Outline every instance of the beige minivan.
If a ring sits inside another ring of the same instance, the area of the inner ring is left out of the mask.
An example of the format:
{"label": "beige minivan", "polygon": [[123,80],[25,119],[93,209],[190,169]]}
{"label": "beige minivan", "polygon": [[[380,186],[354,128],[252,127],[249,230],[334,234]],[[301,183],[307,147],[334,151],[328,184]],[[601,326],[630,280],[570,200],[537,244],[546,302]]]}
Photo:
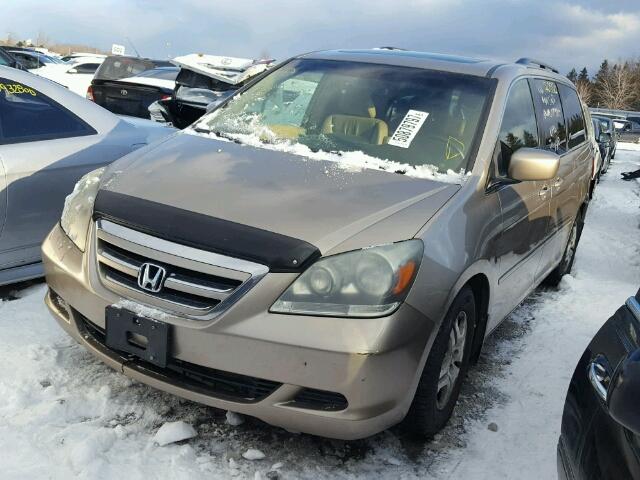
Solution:
{"label": "beige minivan", "polygon": [[390,49],[318,52],[293,58],[260,77],[188,129],[85,176],[67,200],[62,217],[42,247],[49,290],[45,301],[61,327],[103,362],[134,379],[194,401],[253,416],[286,429],[341,439],[365,438],[404,420],[405,427],[428,437],[443,427],[453,411],[467,367],[478,358],[485,338],[544,279],[556,284],[571,269],[587,206],[594,151],[586,133],[584,109],[573,85],[549,66],[525,58],[509,65],[467,58]]}

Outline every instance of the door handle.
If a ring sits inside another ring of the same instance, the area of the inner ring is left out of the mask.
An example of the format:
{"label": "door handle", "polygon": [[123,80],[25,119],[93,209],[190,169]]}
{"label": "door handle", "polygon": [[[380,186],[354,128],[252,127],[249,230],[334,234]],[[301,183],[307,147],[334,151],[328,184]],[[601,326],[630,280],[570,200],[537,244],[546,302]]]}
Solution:
{"label": "door handle", "polygon": [[604,366],[596,359],[589,364],[588,375],[590,383],[602,401],[607,402],[607,393],[608,389],[607,385],[609,381],[609,374],[606,367]]}
{"label": "door handle", "polygon": [[554,183],[554,187],[558,187],[561,186],[564,180],[562,178],[558,177],[555,181]]}
{"label": "door handle", "polygon": [[540,197],[544,197],[548,194],[549,190],[549,187],[546,185],[542,187],[543,188],[539,191],[539,195]]}

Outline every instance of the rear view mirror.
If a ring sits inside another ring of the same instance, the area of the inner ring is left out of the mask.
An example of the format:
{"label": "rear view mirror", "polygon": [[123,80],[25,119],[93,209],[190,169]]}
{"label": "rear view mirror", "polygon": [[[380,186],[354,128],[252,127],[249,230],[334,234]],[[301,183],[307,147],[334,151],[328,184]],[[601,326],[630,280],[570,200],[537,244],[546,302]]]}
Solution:
{"label": "rear view mirror", "polygon": [[546,150],[530,148],[521,148],[512,154],[509,165],[508,175],[511,179],[520,181],[549,180],[554,178],[558,172],[560,160],[559,156],[553,152]]}
{"label": "rear view mirror", "polygon": [[640,399],[640,348],[628,356],[619,366],[608,389],[607,395],[609,412],[612,418],[624,427],[640,436],[640,408],[638,408],[638,399]]}

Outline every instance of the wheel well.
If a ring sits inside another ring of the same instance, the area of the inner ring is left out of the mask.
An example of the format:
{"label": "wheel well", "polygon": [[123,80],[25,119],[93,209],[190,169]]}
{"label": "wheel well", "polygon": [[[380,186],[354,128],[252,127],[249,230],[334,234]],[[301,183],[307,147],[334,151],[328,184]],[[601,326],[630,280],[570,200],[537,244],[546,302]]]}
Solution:
{"label": "wheel well", "polygon": [[488,309],[490,294],[490,289],[489,282],[486,276],[482,274],[478,274],[467,281],[466,285],[472,289],[474,296],[477,312],[477,324],[475,330],[471,358],[471,362],[475,364],[478,360],[480,355],[486,331],[488,316]]}

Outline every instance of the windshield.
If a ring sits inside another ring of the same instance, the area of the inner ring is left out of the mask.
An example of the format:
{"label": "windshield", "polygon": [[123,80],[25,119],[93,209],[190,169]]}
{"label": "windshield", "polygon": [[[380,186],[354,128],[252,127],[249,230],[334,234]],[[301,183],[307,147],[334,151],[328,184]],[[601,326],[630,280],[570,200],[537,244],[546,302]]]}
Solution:
{"label": "windshield", "polygon": [[196,128],[210,131],[220,136],[237,138],[249,135],[268,143],[302,144],[314,152],[362,152],[368,156],[416,167],[425,165],[440,172],[464,170],[468,166],[470,150],[491,88],[491,80],[486,78],[413,68],[363,63],[306,59],[296,59],[276,70],[197,124]]}

